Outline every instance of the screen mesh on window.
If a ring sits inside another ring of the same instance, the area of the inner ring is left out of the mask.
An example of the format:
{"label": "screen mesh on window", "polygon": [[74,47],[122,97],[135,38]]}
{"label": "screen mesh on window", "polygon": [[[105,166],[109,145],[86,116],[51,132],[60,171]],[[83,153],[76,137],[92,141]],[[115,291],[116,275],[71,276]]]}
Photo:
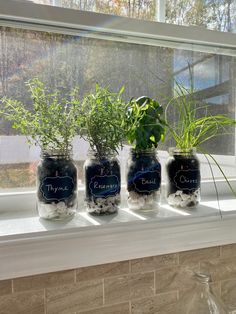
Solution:
{"label": "screen mesh on window", "polygon": [[[125,89],[124,96],[127,101],[140,96],[146,95],[157,100],[164,106],[172,96],[176,81],[188,88],[191,80],[194,89],[194,96],[199,106],[207,105],[208,110],[213,114],[223,113],[235,117],[235,86],[236,70],[235,57],[226,55],[200,52],[178,48],[171,48],[111,41],[45,32],[25,30],[12,28],[1,27],[0,32],[0,96],[7,96],[21,101],[30,105],[31,101],[25,82],[36,76],[45,83],[48,89],[59,89],[61,93],[66,93],[74,87],[79,86],[81,96],[94,89],[96,82],[117,92],[123,85]],[[30,147],[25,143],[25,138],[12,129],[11,124],[2,120],[1,125],[0,148],[0,189],[35,187],[35,170],[40,152],[38,147]],[[235,139],[234,133],[221,136],[205,146],[211,153],[223,155],[234,156],[235,152]],[[87,143],[77,138],[74,142],[74,154],[79,171],[79,177],[81,184],[83,181],[83,165],[88,147]],[[172,144],[167,141],[158,148],[164,150]],[[126,158],[123,152],[122,162],[125,163]],[[171,117],[173,123],[175,118],[175,111]],[[191,69],[192,81],[190,77],[189,69]]]}

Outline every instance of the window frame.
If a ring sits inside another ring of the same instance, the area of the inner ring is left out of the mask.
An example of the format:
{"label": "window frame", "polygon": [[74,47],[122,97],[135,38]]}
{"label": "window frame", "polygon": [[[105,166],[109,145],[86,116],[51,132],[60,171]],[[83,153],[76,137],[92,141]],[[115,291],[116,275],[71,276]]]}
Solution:
{"label": "window frame", "polygon": [[231,33],[224,33],[212,30],[208,30],[198,26],[183,26],[153,21],[148,21],[131,18],[112,15],[64,8],[32,3],[16,2],[13,0],[1,0],[0,7],[0,25],[5,26],[18,27],[31,29],[57,31],[57,32],[75,34],[95,38],[107,38],[114,36],[111,40],[123,41],[131,43],[135,41],[139,43],[155,45],[159,45],[159,40],[166,42],[170,41],[182,44],[180,48],[184,49],[186,44],[192,44],[191,49],[195,49],[195,46],[204,49],[201,45],[207,46],[210,52],[213,49],[215,53],[219,48],[223,49],[222,53],[226,54],[228,49],[235,50],[233,55],[236,55],[236,49],[235,34]]}
{"label": "window frame", "polygon": [[[50,230],[50,222],[45,224],[46,233],[38,232],[0,238],[0,246],[1,266],[0,279],[7,279],[59,270],[68,269],[142,257],[157,255],[236,242],[235,224],[236,218],[235,214],[221,220],[219,215],[212,217],[191,218],[187,220],[169,221],[158,221],[154,220],[112,224],[107,223],[103,226],[93,226],[89,228],[78,227],[64,230],[59,223],[58,230],[54,231]],[[16,2],[9,0],[1,0],[0,7],[0,25],[42,31],[60,32],[61,33],[134,43],[153,45],[179,46],[183,49],[198,49],[202,51],[228,54],[236,56],[236,47],[235,34],[217,32],[191,26],[188,27],[155,22],[151,22],[97,13],[73,10],[30,3]],[[0,196],[11,199],[13,203],[11,207],[13,211],[19,204],[27,208],[27,200],[31,202],[34,192],[26,192],[30,198],[22,192],[23,198],[16,196],[12,197],[11,193]],[[214,183],[205,182],[203,192],[209,194],[210,187]],[[17,226],[19,218],[15,218],[15,223]],[[225,183],[219,182],[225,188]],[[9,209],[6,205],[5,211]]]}

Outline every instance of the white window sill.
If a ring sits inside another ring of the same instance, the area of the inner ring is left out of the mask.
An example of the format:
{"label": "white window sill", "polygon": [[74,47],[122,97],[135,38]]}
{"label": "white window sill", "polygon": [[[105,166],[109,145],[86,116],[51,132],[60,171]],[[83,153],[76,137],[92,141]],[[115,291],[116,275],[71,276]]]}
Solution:
{"label": "white window sill", "polygon": [[[20,193],[13,195],[2,195],[0,199],[0,280],[11,278],[99,264],[142,257],[227,244],[236,242],[236,200],[229,197],[224,190],[224,185],[221,186],[221,198],[220,205],[222,213],[222,219],[219,213],[218,204],[214,197],[209,196],[209,182],[204,184],[202,202],[196,209],[187,211],[174,209],[163,203],[158,213],[154,211],[146,212],[132,212],[124,207],[116,215],[97,217],[91,216],[80,210],[72,220],[61,222],[51,222],[38,218],[35,209],[35,193]],[[82,200],[82,190],[80,198]]]}

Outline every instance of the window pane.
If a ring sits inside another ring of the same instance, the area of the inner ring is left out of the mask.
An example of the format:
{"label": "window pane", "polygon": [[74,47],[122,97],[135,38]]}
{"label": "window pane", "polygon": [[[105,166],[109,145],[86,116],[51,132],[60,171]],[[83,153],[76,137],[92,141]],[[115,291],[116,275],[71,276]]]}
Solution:
{"label": "window pane", "polygon": [[193,1],[185,0],[166,0],[166,22],[168,23],[182,25],[192,25],[204,27],[208,29],[226,32],[236,32],[236,4],[235,0],[191,0]]}
{"label": "window pane", "polygon": [[[213,114],[223,113],[235,117],[235,80],[236,74],[235,57],[180,49],[118,42],[67,35],[2,27],[0,31],[0,96],[6,95],[30,105],[30,98],[24,83],[31,78],[37,76],[51,89],[59,88],[62,93],[66,93],[75,86],[80,86],[81,95],[93,90],[96,82],[104,86],[109,86],[110,90],[117,91],[125,85],[125,97],[127,101],[131,98],[147,95],[160,101],[164,106],[173,95],[173,89],[176,80],[186,87],[190,87],[189,66],[192,70],[194,90],[199,106],[207,104],[209,112]],[[39,156],[40,150],[36,147],[28,148],[24,138],[11,128],[10,123],[2,122],[0,144],[0,188],[34,187],[35,177],[35,169]],[[235,137],[233,133],[218,138],[205,146],[212,153],[234,156],[235,152]],[[79,179],[83,182],[83,174],[82,167],[88,146],[85,142],[76,139],[74,151],[79,170]],[[127,149],[121,154],[123,174],[127,155]],[[168,142],[159,146],[160,150],[165,149],[174,143]],[[229,176],[235,176],[235,172],[230,167]],[[204,172],[203,176],[208,177],[209,172]],[[172,119],[174,123],[175,116],[173,112]]]}

